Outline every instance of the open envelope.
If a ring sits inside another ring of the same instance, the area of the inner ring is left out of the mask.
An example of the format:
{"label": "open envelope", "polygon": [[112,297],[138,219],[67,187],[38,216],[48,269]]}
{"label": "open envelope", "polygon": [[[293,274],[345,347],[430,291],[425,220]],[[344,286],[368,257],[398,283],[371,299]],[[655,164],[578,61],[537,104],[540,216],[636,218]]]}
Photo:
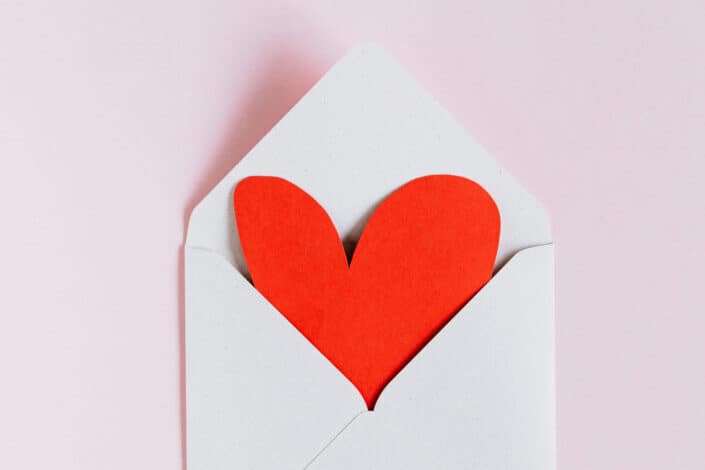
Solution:
{"label": "open envelope", "polygon": [[[222,469],[555,469],[553,297],[553,250],[548,219],[544,209],[471,138],[425,91],[382,50],[365,44],[350,51],[197,206],[190,219],[186,247],[186,357],[187,461],[189,470]],[[345,244],[356,241],[378,202],[411,179],[432,174],[460,175],[479,183],[494,199],[501,215],[502,227],[494,276],[386,387],[370,412],[358,390],[251,285],[238,236],[232,206],[233,189],[245,176],[276,175],[296,184],[317,200],[327,211]]]}

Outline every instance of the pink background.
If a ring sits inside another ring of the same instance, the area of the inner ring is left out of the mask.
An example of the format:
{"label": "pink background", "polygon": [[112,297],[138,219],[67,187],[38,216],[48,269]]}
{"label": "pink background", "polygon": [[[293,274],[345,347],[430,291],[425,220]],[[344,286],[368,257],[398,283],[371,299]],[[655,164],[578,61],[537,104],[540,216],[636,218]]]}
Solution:
{"label": "pink background", "polygon": [[557,356],[559,469],[705,469],[705,151],[705,5],[704,1],[601,1],[461,2],[357,1],[343,6],[327,1],[242,0],[168,1],[67,0],[60,2],[0,1],[0,370],[0,469],[180,469],[182,462],[180,359],[180,319],[183,314],[182,249],[187,217],[196,203],[353,43],[374,40],[391,52],[551,211],[557,250]]}

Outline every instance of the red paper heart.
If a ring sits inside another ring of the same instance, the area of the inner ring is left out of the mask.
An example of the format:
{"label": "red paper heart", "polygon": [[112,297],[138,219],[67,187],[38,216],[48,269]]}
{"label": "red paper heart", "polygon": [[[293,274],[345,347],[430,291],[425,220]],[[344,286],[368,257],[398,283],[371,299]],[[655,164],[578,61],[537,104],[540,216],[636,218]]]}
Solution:
{"label": "red paper heart", "polygon": [[238,184],[234,193],[234,207],[241,244],[255,287],[323,354],[356,386],[371,410],[384,387],[413,357],[491,277],[499,241],[500,217],[495,203],[486,191],[476,183],[458,176],[434,175],[412,180],[390,195],[372,215],[356,247],[350,266],[336,229],[324,209],[304,191],[284,179],[273,177],[247,177]]}

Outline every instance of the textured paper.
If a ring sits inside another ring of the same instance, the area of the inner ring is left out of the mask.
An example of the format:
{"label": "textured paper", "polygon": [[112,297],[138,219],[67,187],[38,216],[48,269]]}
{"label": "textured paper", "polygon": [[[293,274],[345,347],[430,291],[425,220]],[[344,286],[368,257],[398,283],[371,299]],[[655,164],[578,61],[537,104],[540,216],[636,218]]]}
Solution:
{"label": "textured paper", "polygon": [[449,175],[433,175],[419,178],[405,184],[382,202],[366,225],[349,263],[339,237],[324,208],[291,182],[275,177],[249,177],[240,182],[234,191],[234,207],[240,241],[254,285],[293,325],[355,385],[371,409],[385,385],[492,276],[500,231],[499,212],[489,194],[477,184],[465,178]]}

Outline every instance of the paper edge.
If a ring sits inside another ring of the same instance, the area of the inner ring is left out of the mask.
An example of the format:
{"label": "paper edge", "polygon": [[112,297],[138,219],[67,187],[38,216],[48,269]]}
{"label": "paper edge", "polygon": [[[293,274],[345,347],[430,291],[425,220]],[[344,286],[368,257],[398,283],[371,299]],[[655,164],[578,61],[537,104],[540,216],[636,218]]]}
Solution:
{"label": "paper edge", "polygon": [[389,387],[424,351],[443,331],[449,328],[458,315],[464,310],[471,307],[472,303],[481,292],[507,273],[528,256],[532,255],[550,258],[554,301],[551,313],[551,335],[553,340],[550,346],[553,361],[551,365],[552,372],[551,376],[552,404],[552,434],[551,438],[553,451],[552,465],[548,470],[554,470],[556,466],[557,434],[556,382],[556,373],[555,354],[556,350],[555,337],[555,242],[537,245],[519,250],[504,264],[484,287],[467,303],[461,309],[414,357],[389,383],[382,391],[377,401],[377,405],[374,410],[368,410],[359,414],[337,433],[334,438],[330,441],[301,469],[306,470],[316,463],[317,459],[325,453],[337,441],[346,437],[346,432],[354,426],[356,422],[370,415],[375,413]]}
{"label": "paper edge", "polygon": [[[384,56],[385,60],[404,73],[408,79],[412,81],[422,93],[436,105],[457,127],[461,128],[463,133],[474,142],[483,153],[496,162],[497,166],[502,170],[506,177],[510,178],[518,186],[523,189],[527,197],[531,198],[541,211],[536,212],[543,219],[541,223],[545,226],[549,234],[553,233],[550,214],[546,206],[515,177],[512,173],[508,172],[484,146],[474,138],[446,107],[442,105],[426,87],[398,61],[391,54],[374,42],[362,42],[353,46],[324,73],[309,90],[305,92],[266,133],[217,183],[212,186],[206,194],[193,208],[188,217],[186,236],[184,247],[190,246],[210,249],[210,247],[197,244],[191,244],[191,227],[196,224],[199,212],[213,191],[231,177],[231,176],[246,159],[252,155],[265,139],[286,120],[294,109],[299,106],[302,101],[320,87],[322,81],[342,65],[359,54],[368,53],[378,54]],[[241,177],[229,191],[229,196],[232,200],[234,190]],[[504,264],[508,263],[512,257],[529,246],[514,252]],[[225,258],[230,265],[234,264]],[[499,272],[500,267],[494,271]],[[233,266],[241,274],[237,267]]]}

